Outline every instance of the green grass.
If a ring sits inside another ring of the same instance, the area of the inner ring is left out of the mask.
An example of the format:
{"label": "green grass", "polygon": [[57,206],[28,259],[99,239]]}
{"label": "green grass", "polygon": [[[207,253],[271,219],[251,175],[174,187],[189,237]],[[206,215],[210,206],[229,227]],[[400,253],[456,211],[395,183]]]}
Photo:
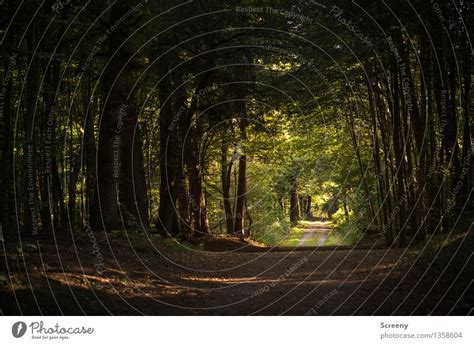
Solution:
{"label": "green grass", "polygon": [[[318,246],[320,238],[318,237],[309,237],[311,238],[307,238],[303,244],[303,246]],[[324,245],[326,245],[325,242]]]}
{"label": "green grass", "polygon": [[259,236],[255,236],[254,239],[259,242],[269,245],[285,246],[296,247],[299,243],[301,239],[304,234],[304,230],[305,224],[301,223],[296,226],[292,228],[285,226],[276,226],[276,225],[267,232]]}
{"label": "green grass", "polygon": [[301,240],[301,239],[304,234],[304,225],[303,227],[302,224],[291,229],[287,237],[283,239],[280,243],[277,243],[281,246],[297,246]]}
{"label": "green grass", "polygon": [[444,233],[440,234],[428,235],[428,239],[427,242],[421,242],[416,244],[412,247],[416,253],[424,252],[426,254],[430,253],[434,253],[444,248],[448,248],[454,244],[458,243],[461,239],[461,241],[466,237],[472,239],[472,234],[468,231],[463,232],[453,233],[448,236]]}
{"label": "green grass", "polygon": [[286,238],[291,230],[291,226],[289,222],[285,219],[276,219],[272,224],[262,228],[256,229],[253,233],[253,239],[261,243],[269,245],[277,245]]}
{"label": "green grass", "polygon": [[362,235],[360,229],[356,225],[349,222],[341,225],[337,225],[329,234],[324,245],[329,246],[349,246],[353,245],[359,241]]}

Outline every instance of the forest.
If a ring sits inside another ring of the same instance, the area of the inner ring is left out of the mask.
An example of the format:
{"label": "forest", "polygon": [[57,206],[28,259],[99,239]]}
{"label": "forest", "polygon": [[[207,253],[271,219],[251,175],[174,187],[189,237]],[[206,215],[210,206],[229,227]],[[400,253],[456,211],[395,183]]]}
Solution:
{"label": "forest", "polygon": [[473,158],[471,2],[465,0],[351,1],[274,0],[170,1],[141,0],[91,1],[67,0],[3,0],[0,5],[1,64],[0,119],[0,314],[11,315],[248,315],[376,315],[470,315],[473,309]]}

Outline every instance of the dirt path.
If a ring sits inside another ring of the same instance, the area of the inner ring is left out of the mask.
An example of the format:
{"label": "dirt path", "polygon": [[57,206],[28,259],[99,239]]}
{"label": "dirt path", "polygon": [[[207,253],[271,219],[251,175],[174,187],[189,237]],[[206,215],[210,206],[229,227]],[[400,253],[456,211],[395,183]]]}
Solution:
{"label": "dirt path", "polygon": [[[439,271],[429,272],[424,280],[419,280],[423,272],[418,266],[413,266],[413,257],[402,249],[322,249],[306,247],[296,248],[254,248],[248,247],[222,252],[211,252],[165,244],[160,238],[130,237],[126,240],[108,235],[108,239],[97,238],[99,257],[92,252],[89,238],[77,239],[67,248],[57,248],[52,244],[40,244],[40,252],[9,258],[8,268],[15,287],[15,295],[9,287],[0,285],[1,310],[5,314],[42,314],[87,314],[206,315],[342,315],[459,313],[469,306],[460,302],[464,291],[450,287],[453,278],[437,279],[443,275]],[[96,268],[101,259],[105,270],[101,275],[97,273]],[[30,286],[35,287],[33,296]]]}
{"label": "dirt path", "polygon": [[311,222],[306,224],[303,230],[304,232],[299,243],[298,242],[298,247],[305,246],[323,246],[327,238],[329,233],[332,229],[331,222]]}

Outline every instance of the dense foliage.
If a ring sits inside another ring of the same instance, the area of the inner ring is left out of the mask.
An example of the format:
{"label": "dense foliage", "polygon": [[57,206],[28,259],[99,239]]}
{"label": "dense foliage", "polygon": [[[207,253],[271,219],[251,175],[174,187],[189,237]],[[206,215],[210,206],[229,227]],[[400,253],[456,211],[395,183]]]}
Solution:
{"label": "dense foliage", "polygon": [[389,244],[405,245],[426,240],[433,233],[448,233],[472,205],[473,164],[472,160],[471,75],[472,45],[467,31],[471,22],[469,1],[442,2],[419,0],[397,4],[368,0],[352,1],[199,1],[178,3],[171,1],[26,1],[5,0],[1,6],[2,87],[0,95],[0,219],[5,240],[14,241],[21,237],[47,238],[82,231],[155,231],[182,239],[226,233],[277,244],[299,220],[333,216],[337,225],[382,234]]}

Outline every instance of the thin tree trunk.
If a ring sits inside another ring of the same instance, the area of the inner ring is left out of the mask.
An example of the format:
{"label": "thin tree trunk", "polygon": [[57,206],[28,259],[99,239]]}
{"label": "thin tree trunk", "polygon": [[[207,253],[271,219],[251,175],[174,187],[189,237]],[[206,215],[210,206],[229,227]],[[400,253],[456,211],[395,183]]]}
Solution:
{"label": "thin tree trunk", "polygon": [[296,225],[300,219],[299,214],[300,216],[300,212],[299,201],[297,191],[297,176],[295,173],[292,177],[291,175],[290,184],[291,182],[290,191],[290,222],[294,225]]}
{"label": "thin tree trunk", "polygon": [[[23,186],[24,190],[23,208],[24,214],[24,230],[27,235],[39,236],[38,202],[37,187],[36,150],[36,146],[34,126],[34,121],[36,113],[36,105],[38,93],[38,66],[33,55],[29,61],[29,68],[27,73],[26,90],[27,95],[26,104],[26,110],[24,122],[25,128],[25,137],[23,150],[24,154]],[[35,25],[33,24],[28,35],[28,49],[32,52],[35,48],[36,40],[35,29]]]}
{"label": "thin tree trunk", "polygon": [[[235,224],[235,233],[237,233],[241,236],[243,235],[244,227],[244,221],[245,211],[244,207],[247,190],[246,173],[247,163],[246,158],[246,154],[243,152],[239,159],[238,187],[237,192],[236,201]],[[245,119],[241,119],[240,127],[241,133],[241,139],[244,144],[246,140],[246,128],[247,124]]]}
{"label": "thin tree trunk", "polygon": [[230,197],[231,173],[233,162],[231,158],[230,162],[227,162],[228,145],[226,139],[223,137],[221,141],[221,182],[223,193],[223,201],[225,220],[227,232],[228,234],[234,233],[234,219]]}

